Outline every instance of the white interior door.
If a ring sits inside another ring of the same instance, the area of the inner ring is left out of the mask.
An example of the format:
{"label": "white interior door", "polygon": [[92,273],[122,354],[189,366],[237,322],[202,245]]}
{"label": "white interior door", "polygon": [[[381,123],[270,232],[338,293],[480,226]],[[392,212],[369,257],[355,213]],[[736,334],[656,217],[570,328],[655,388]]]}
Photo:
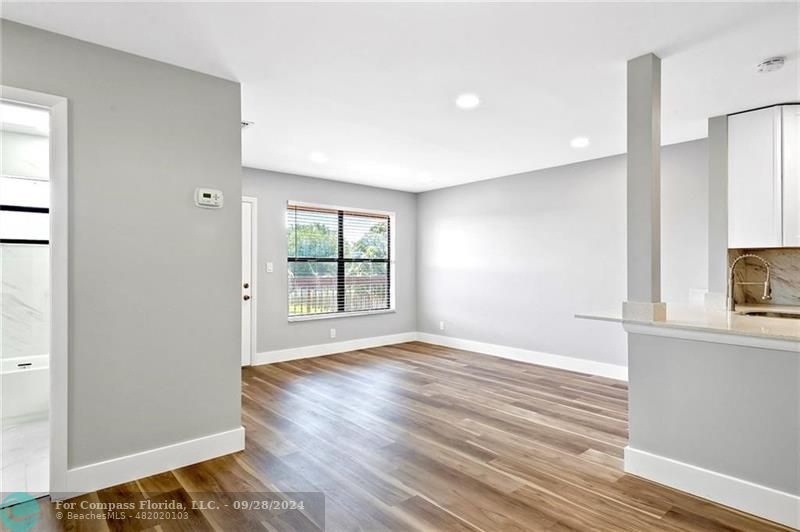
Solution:
{"label": "white interior door", "polygon": [[242,324],[241,359],[241,366],[251,365],[254,344],[254,320],[253,285],[254,279],[253,264],[254,234],[254,199],[243,198],[242,205],[242,294],[241,320]]}

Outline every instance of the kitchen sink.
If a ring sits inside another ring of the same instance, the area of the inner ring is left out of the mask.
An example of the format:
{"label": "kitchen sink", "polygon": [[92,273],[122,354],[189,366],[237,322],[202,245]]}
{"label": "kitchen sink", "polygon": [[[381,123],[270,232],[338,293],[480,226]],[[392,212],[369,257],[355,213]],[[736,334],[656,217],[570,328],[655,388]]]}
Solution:
{"label": "kitchen sink", "polygon": [[752,311],[748,311],[736,312],[739,314],[749,316],[774,317],[779,318],[800,319],[800,314],[793,313],[789,313],[777,311],[754,310]]}

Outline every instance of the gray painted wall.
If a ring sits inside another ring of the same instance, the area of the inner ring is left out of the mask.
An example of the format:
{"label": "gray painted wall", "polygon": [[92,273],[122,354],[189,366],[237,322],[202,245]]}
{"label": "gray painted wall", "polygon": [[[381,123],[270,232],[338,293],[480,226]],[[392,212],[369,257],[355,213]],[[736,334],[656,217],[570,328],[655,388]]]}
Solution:
{"label": "gray painted wall", "polygon": [[708,158],[709,172],[708,195],[708,278],[710,303],[715,301],[718,307],[724,306],[727,289],[728,253],[728,116],[718,116],[708,119]]}
{"label": "gray painted wall", "polygon": [[[2,84],[69,98],[70,226],[69,467],[80,466],[240,427],[240,202],[241,190],[240,89],[238,84],[3,20],[1,38]],[[222,188],[228,202],[222,210],[197,209],[192,203],[195,186]]]}
{"label": "gray painted wall", "polygon": [[629,410],[631,447],[793,494],[800,494],[800,360],[797,353],[678,339],[629,334]]}
{"label": "gray painted wall", "polygon": [[[240,101],[238,84],[2,20],[2,84],[65,96],[69,99],[71,197],[69,465],[75,467],[239,427],[240,270]],[[246,169],[244,193],[259,197],[258,352],[330,342],[329,327],[337,327],[337,341],[420,330],[439,334],[438,320],[447,322],[447,335],[621,364],[626,362],[625,336],[618,327],[573,319],[574,312],[618,306],[625,296],[625,159],[619,156],[416,195],[277,173]],[[287,199],[397,212],[396,314],[287,323],[284,210]],[[689,289],[705,287],[707,172],[704,141],[665,148],[663,164],[663,226],[676,229],[663,235],[663,294],[667,300],[685,300]],[[194,208],[191,195],[197,185],[223,189],[227,206],[219,211]],[[273,275],[263,271],[268,260],[277,266]]]}
{"label": "gray painted wall", "polygon": [[[422,193],[418,199],[418,264],[417,307],[419,331],[617,364],[626,365],[626,338],[622,329],[603,323],[574,319],[574,313],[619,308],[625,297],[626,275],[626,156],[617,156]],[[662,154],[662,297],[669,302],[688,302],[692,289],[705,289],[707,281],[707,161],[705,140],[664,147]],[[439,331],[439,321],[445,321],[445,331]]]}
{"label": "gray painted wall", "polygon": [[[256,352],[260,352],[400,333],[416,331],[416,274],[415,270],[416,198],[414,194],[288,174],[243,168],[243,195],[258,197],[258,247],[256,300],[258,319]],[[329,205],[395,212],[397,221],[394,226],[396,262],[395,266],[396,312],[369,316],[345,317],[291,323],[287,321],[287,282],[286,204],[289,200]],[[274,262],[274,273],[266,273],[266,262]],[[329,330],[336,327],[337,335],[335,340],[330,339]]]}
{"label": "gray painted wall", "polygon": [[662,149],[661,188],[661,267],[662,299],[668,303],[692,304],[704,304],[704,293],[708,288],[708,256],[709,192],[707,139],[669,146]]}

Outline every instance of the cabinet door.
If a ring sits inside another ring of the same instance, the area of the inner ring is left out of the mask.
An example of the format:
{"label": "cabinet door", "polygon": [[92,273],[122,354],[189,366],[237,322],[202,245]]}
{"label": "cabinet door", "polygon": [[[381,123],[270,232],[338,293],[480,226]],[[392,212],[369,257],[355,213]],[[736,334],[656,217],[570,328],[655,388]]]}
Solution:
{"label": "cabinet door", "polygon": [[782,199],[780,157],[781,153],[781,107],[773,107],[734,115],[729,118],[728,139],[728,206],[729,248],[739,248],[782,247]]}
{"label": "cabinet door", "polygon": [[782,178],[783,186],[783,247],[800,247],[800,105],[787,105],[782,107],[782,156],[783,174]]}

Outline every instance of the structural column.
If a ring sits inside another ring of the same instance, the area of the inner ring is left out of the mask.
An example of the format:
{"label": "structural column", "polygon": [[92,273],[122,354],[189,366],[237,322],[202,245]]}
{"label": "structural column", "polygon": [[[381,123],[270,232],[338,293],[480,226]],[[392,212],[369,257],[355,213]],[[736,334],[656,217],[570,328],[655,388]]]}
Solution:
{"label": "structural column", "polygon": [[623,306],[623,317],[627,319],[652,321],[666,319],[666,305],[661,302],[660,253],[660,170],[661,60],[652,52],[628,61],[627,73],[627,300]]}

